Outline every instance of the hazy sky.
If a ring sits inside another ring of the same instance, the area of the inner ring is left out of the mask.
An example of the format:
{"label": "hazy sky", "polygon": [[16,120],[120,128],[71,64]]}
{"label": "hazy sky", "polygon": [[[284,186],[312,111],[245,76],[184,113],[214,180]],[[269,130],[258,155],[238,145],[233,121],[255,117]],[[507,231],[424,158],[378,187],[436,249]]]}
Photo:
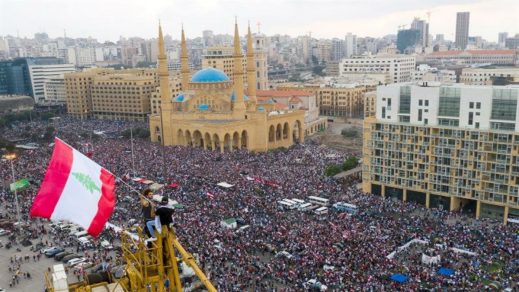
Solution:
{"label": "hazy sky", "polygon": [[311,32],[314,37],[321,38],[343,37],[348,31],[361,36],[379,37],[388,34],[396,34],[399,25],[405,24],[409,25],[415,16],[427,19],[427,12],[431,11],[430,34],[444,33],[447,39],[454,39],[456,15],[457,11],[470,11],[470,36],[478,35],[490,41],[497,41],[497,33],[505,31],[512,35],[519,32],[519,0],[87,0],[0,0],[0,35],[16,35],[32,37],[36,32],[47,32],[50,37],[62,36],[65,28],[69,37],[94,37],[100,41],[109,40],[115,41],[121,37],[139,36],[145,38],[156,37],[158,20],[161,20],[166,34],[170,34],[175,38],[180,35],[180,26],[183,22],[188,38],[201,36],[202,30],[210,29],[217,33],[233,33],[234,16],[238,16],[241,32],[245,32],[247,21],[250,20],[253,30],[257,30],[256,23],[261,22],[261,32],[271,35],[276,34],[302,35]]}

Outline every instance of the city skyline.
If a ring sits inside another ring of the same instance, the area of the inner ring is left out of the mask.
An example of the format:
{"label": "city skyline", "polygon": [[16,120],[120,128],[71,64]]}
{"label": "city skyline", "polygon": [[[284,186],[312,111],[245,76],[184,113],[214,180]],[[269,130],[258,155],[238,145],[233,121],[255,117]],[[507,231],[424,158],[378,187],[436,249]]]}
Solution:
{"label": "city skyline", "polygon": [[[217,34],[231,34],[235,15],[241,28],[245,27],[249,20],[254,32],[258,30],[257,23],[261,22],[260,31],[268,35],[285,34],[296,36],[312,33],[314,38],[343,38],[348,31],[362,37],[380,37],[390,34],[395,34],[402,23],[408,26],[415,16],[427,20],[427,12],[431,12],[430,27],[430,35],[444,34],[446,39],[454,40],[456,21],[456,12],[467,11],[471,12],[470,36],[481,36],[486,40],[496,42],[499,32],[509,32],[512,36],[519,31],[519,22],[514,18],[519,12],[519,4],[513,0],[472,1],[468,0],[434,0],[424,3],[405,0],[387,1],[377,0],[366,3],[356,0],[339,1],[335,0],[311,0],[297,1],[289,0],[237,1],[233,0],[157,1],[152,4],[139,2],[124,3],[117,1],[104,2],[93,0],[86,3],[73,3],[59,0],[47,1],[22,0],[24,1],[4,1],[0,7],[0,35],[30,37],[39,32],[45,32],[52,38],[63,36],[65,29],[68,38],[91,37],[103,41],[115,41],[121,37],[133,37],[154,38],[156,34],[156,25],[160,18],[166,33],[177,39],[183,22],[188,38],[201,36],[203,30],[212,30]],[[488,19],[500,19],[489,23]],[[31,21],[18,21],[21,19],[31,19]]]}

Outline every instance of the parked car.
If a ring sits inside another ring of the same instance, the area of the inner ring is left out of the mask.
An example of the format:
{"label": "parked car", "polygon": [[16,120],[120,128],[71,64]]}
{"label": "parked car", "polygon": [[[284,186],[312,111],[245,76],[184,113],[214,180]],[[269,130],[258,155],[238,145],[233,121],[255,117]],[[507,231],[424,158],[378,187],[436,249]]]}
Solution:
{"label": "parked car", "polygon": [[70,254],[72,255],[68,255],[64,257],[63,257],[61,261],[64,263],[66,263],[70,260],[76,258],[80,258],[81,256],[77,254]]}
{"label": "parked car", "polygon": [[52,249],[46,251],[45,254],[48,257],[53,257],[57,254],[62,252],[66,250],[65,249],[60,247],[55,247],[51,248]]}
{"label": "parked car", "polygon": [[95,265],[91,262],[88,262],[86,261],[84,262],[79,263],[73,268],[78,269],[86,269],[91,267]]}
{"label": "parked car", "polygon": [[67,266],[69,267],[73,267],[78,264],[82,263],[86,261],[86,258],[82,257],[80,258],[74,258],[68,261],[67,262]]}
{"label": "parked car", "polygon": [[74,253],[68,251],[64,251],[64,252],[59,253],[54,256],[54,259],[57,261],[61,261],[64,257]]}
{"label": "parked car", "polygon": [[0,236],[8,235],[10,232],[9,230],[1,229],[0,230]]}

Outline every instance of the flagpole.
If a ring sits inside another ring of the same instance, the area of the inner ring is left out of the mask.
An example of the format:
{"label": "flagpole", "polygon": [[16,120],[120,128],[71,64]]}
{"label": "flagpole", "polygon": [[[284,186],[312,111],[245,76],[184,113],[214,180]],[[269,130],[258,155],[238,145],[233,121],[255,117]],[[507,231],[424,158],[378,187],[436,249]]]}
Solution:
{"label": "flagpole", "polygon": [[[15,203],[17,219],[18,224],[18,228],[22,227],[21,226],[20,217],[20,213],[18,200],[16,184],[14,187]],[[14,165],[13,161],[16,157],[16,154],[12,154],[4,156],[5,158],[9,160],[11,165],[12,175],[13,184],[17,183],[16,182],[15,177]]]}
{"label": "flagpole", "polygon": [[133,177],[137,176],[136,175],[135,172],[135,168],[134,153],[133,136],[133,127],[130,127],[131,141],[131,149],[132,163]]}

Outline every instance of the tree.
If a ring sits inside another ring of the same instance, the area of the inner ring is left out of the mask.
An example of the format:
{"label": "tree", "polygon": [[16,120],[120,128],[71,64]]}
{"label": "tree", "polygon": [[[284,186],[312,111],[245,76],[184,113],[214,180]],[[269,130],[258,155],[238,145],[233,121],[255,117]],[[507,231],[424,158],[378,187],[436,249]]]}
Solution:
{"label": "tree", "polygon": [[326,167],[325,171],[325,175],[328,176],[333,176],[341,172],[342,170],[340,165],[330,165]]}
{"label": "tree", "polygon": [[352,169],[356,167],[358,164],[358,159],[355,157],[350,157],[343,163],[342,168],[343,171],[347,171]]}
{"label": "tree", "polygon": [[357,130],[355,129],[349,128],[351,129],[345,128],[341,130],[341,135],[348,138],[355,138],[359,136],[359,134]]}

